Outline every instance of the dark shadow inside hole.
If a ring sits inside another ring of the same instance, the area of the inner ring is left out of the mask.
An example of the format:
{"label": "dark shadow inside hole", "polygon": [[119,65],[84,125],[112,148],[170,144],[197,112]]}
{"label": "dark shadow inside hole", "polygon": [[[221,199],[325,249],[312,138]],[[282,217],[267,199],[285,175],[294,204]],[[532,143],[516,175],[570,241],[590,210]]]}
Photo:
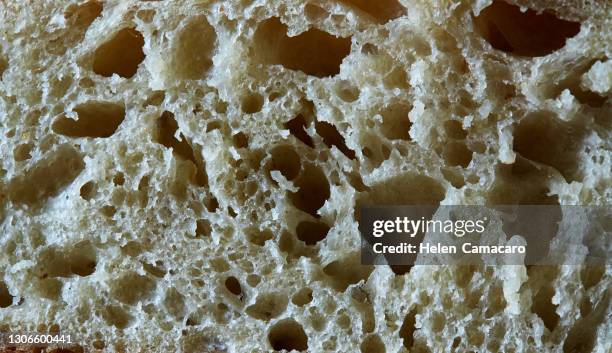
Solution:
{"label": "dark shadow inside hole", "polygon": [[560,19],[548,11],[539,13],[531,9],[523,12],[519,6],[513,5],[501,0],[495,0],[492,4],[481,11],[479,15],[474,18],[474,24],[476,29],[493,48],[520,56],[533,57],[544,56],[562,48],[565,44],[567,39],[576,35],[580,31],[581,23]]}

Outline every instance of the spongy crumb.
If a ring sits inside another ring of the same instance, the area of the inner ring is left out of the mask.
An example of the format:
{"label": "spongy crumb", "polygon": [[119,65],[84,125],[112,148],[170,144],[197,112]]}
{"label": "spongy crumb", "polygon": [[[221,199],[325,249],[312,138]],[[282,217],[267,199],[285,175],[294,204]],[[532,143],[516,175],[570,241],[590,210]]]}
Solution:
{"label": "spongy crumb", "polygon": [[[612,90],[611,2],[602,0],[575,2],[521,0],[443,1],[372,0],[204,1],[112,1],[52,0],[4,3],[0,10],[0,313],[0,331],[67,331],[82,338],[73,351],[151,352],[263,352],[276,351],[331,352],[609,352],[610,340],[610,266],[537,267],[362,266],[357,221],[361,205],[516,204],[610,204],[612,197],[610,119]],[[609,237],[609,227],[590,231]]]}

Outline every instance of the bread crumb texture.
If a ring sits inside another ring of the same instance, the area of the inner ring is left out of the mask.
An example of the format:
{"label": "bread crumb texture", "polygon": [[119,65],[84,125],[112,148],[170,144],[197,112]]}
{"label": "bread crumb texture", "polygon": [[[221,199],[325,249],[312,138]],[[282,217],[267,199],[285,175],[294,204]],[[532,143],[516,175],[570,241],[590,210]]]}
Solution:
{"label": "bread crumb texture", "polygon": [[[359,206],[367,204],[607,204],[611,203],[612,2],[603,0],[566,1],[284,0],[186,1],[44,0],[1,2],[0,9],[0,331],[66,331],[81,337],[73,352],[265,352],[276,351],[341,352],[611,352],[610,266],[525,267],[361,266],[357,220]],[[591,230],[591,240],[610,235],[610,227]]]}

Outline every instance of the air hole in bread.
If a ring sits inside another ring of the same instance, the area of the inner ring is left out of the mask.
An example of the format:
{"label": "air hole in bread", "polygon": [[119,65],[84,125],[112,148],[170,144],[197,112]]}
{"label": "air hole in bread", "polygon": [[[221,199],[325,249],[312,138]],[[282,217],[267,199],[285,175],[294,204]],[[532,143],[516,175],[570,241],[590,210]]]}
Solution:
{"label": "air hole in bread", "polygon": [[228,263],[225,259],[221,257],[217,257],[210,260],[210,264],[213,271],[218,272],[224,272],[228,271],[230,267]]}
{"label": "air hole in bread", "polygon": [[[41,111],[37,109],[29,112],[25,117],[25,125],[28,126],[37,126],[40,122],[41,115]],[[66,80],[71,81],[72,79],[70,78],[66,78]]]}
{"label": "air hole in bread", "polygon": [[255,274],[249,274],[246,279],[247,284],[252,287],[255,288],[261,282],[261,278],[259,275]]}
{"label": "air hole in bread", "polygon": [[341,2],[345,3],[362,11],[369,15],[378,23],[383,24],[393,19],[403,16],[406,12],[406,8],[404,8],[398,0],[378,0],[374,1],[370,0],[338,0]]}
{"label": "air hole in bread", "polygon": [[576,321],[574,325],[569,331],[563,345],[563,353],[586,352],[592,352],[596,351],[595,344],[599,340],[593,327],[600,327],[608,322],[607,313],[609,312],[610,292],[606,291],[589,316]]}
{"label": "air hole in bread", "polygon": [[558,195],[549,195],[550,191],[549,185],[551,178],[550,173],[543,169],[536,166],[531,162],[519,156],[512,165],[501,165],[497,167],[495,180],[487,196],[487,200],[489,204],[498,205],[523,204],[558,205]]}
{"label": "air hole in bread", "polygon": [[227,112],[228,103],[223,101],[220,99],[214,102],[213,101],[213,105],[214,111],[218,113],[219,114],[223,114]]}
{"label": "air hole in bread", "polygon": [[77,46],[83,39],[87,30],[96,18],[102,14],[103,6],[102,2],[98,1],[89,1],[78,4],[72,4],[68,6],[64,12],[65,26],[58,31],[54,31],[55,34],[53,39],[46,43],[45,49],[52,55],[63,55],[70,48]]}
{"label": "air hole in bread", "polygon": [[430,177],[418,174],[407,173],[401,175],[395,176],[371,186],[370,192],[362,196],[358,201],[358,206],[362,204],[385,205],[437,205],[444,199],[446,190],[438,181]]}
{"label": "air hole in bread", "polygon": [[553,287],[550,285],[545,285],[540,288],[533,300],[531,309],[533,313],[537,314],[542,320],[544,324],[549,331],[553,331],[557,325],[560,318],[556,311],[557,306],[551,302],[555,292]]}
{"label": "air hole in bread", "polygon": [[552,113],[544,112],[536,112],[530,114],[520,121],[514,132],[513,149],[524,157],[531,160],[551,166],[561,172],[568,182],[575,181],[578,177],[575,173],[580,145],[584,133],[583,130],[568,123],[557,119]]}
{"label": "air hole in bread", "polygon": [[183,295],[175,288],[170,288],[166,293],[163,303],[164,306],[170,315],[171,315],[178,320],[181,320],[185,315],[186,308],[185,303],[185,299]]}
{"label": "air hole in bread", "polygon": [[87,29],[95,19],[101,15],[103,8],[103,4],[98,1],[88,1],[81,4],[73,4],[67,7],[66,11],[64,13],[64,17],[68,23],[81,29]]}
{"label": "air hole in bread", "polygon": [[244,113],[249,114],[253,114],[259,112],[262,108],[264,103],[264,99],[259,93],[251,92],[242,97],[241,102],[241,109]]}
{"label": "air hole in bread", "polygon": [[507,304],[504,296],[503,289],[501,285],[495,285],[488,289],[487,300],[487,304],[488,306],[485,312],[485,318],[491,318],[503,312]]}
{"label": "air hole in bread", "polygon": [[288,297],[281,293],[262,293],[257,296],[255,303],[246,308],[246,314],[258,320],[267,321],[278,316],[284,312],[288,303]]}
{"label": "air hole in bread", "polygon": [[289,352],[293,350],[298,351],[306,351],[308,348],[308,339],[301,325],[292,319],[285,319],[274,324],[271,328],[268,334],[268,339],[270,344],[275,351],[285,351]]}
{"label": "air hole in bread", "polygon": [[299,174],[301,169],[301,162],[300,157],[292,146],[288,145],[281,145],[273,148],[271,152],[271,163],[270,170],[277,170],[288,180],[292,180],[296,178]]}
{"label": "air hole in bread", "polygon": [[230,217],[234,218],[238,215],[236,211],[230,206],[228,206],[227,211]]}
{"label": "air hole in bread", "polygon": [[585,296],[580,302],[579,306],[580,312],[581,317],[584,318],[588,316],[592,311],[592,305],[588,297],[589,296]]}
{"label": "air hole in bread", "polygon": [[102,317],[108,325],[114,326],[119,329],[125,329],[129,325],[133,318],[129,313],[120,306],[116,305],[107,305],[102,311],[101,315]]}
{"label": "air hole in bread", "polygon": [[323,350],[327,352],[331,352],[336,350],[337,346],[336,339],[338,339],[334,336],[331,336],[333,337],[323,342]]}
{"label": "air hole in bread", "polygon": [[116,186],[120,186],[124,185],[125,181],[125,175],[121,172],[117,172],[113,177],[113,184]]}
{"label": "air hole in bread", "polygon": [[449,142],[444,145],[442,155],[446,162],[451,166],[460,166],[466,168],[471,163],[473,153],[467,147],[464,142],[454,141],[453,142]]}
{"label": "air hole in bread", "polygon": [[263,246],[267,240],[273,239],[273,233],[268,229],[261,230],[256,227],[250,227],[245,230],[245,235],[248,241],[259,246]]}
{"label": "air hole in bread", "polygon": [[90,241],[82,241],[74,245],[70,250],[68,254],[68,260],[70,272],[78,276],[85,277],[94,273],[97,265],[97,261],[96,250]]}
{"label": "air hole in bread", "polygon": [[106,77],[110,77],[115,74],[125,78],[130,78],[135,75],[141,62],[144,60],[145,56],[143,51],[144,39],[141,33],[133,28],[124,28],[116,33],[110,40],[104,43],[97,48],[94,54],[93,63],[93,71],[97,74]]}
{"label": "air hole in bread", "polygon": [[313,290],[307,287],[304,287],[294,294],[291,300],[293,304],[298,306],[301,307],[311,302],[313,298]]}
{"label": "air hole in bread", "polygon": [[382,118],[381,133],[387,138],[391,140],[410,140],[409,131],[412,125],[409,119],[408,114],[412,108],[411,105],[404,103],[395,103],[385,108],[381,113]]}
{"label": "air hole in bread", "polygon": [[379,135],[372,132],[367,132],[361,136],[360,141],[363,147],[361,153],[368,160],[370,166],[374,168],[378,168],[382,163],[390,157],[391,150],[385,143],[383,139]]}
{"label": "air hole in bread", "polygon": [[602,279],[605,273],[605,266],[601,265],[592,265],[588,264],[583,267],[580,273],[580,276],[583,287],[586,290],[598,284]]}
{"label": "air hole in bread", "polygon": [[125,245],[121,247],[121,251],[122,253],[131,257],[135,257],[142,253],[143,252],[143,248],[142,244],[136,241],[128,241]]}
{"label": "air hole in bread", "polygon": [[290,232],[286,230],[283,230],[278,240],[278,246],[281,251],[289,255],[289,258],[296,259],[302,256],[313,256],[313,249],[307,246],[302,242],[297,241],[295,235]]}
{"label": "air hole in bread", "polygon": [[416,315],[417,313],[416,308],[413,308],[405,317],[399,330],[399,335],[403,342],[403,346],[409,350],[411,350],[414,343],[414,333],[416,329]]}
{"label": "air hole in bread", "polygon": [[224,284],[227,290],[231,293],[236,296],[242,295],[242,291],[241,286],[237,278],[233,276],[231,276],[226,279]]}
{"label": "air hole in bread", "polygon": [[15,178],[9,182],[8,193],[9,199],[17,204],[26,204],[32,206],[37,206],[49,197],[55,196],[65,187],[72,183],[75,178],[80,174],[84,167],[83,159],[79,152],[72,146],[68,144],[64,144],[57,148],[57,150],[47,153],[42,159],[29,170],[23,174]]}
{"label": "air hole in bread", "polygon": [[568,82],[564,84],[568,85],[566,86],[562,85],[559,87],[561,90],[568,89],[573,96],[583,105],[587,105],[594,108],[600,108],[604,106],[608,99],[608,97],[604,96],[598,94],[582,88],[579,83],[575,82]]}
{"label": "air hole in bread", "polygon": [[329,16],[329,13],[324,9],[314,4],[309,3],[304,6],[304,13],[306,17],[309,21],[319,21]]}
{"label": "air hole in bread", "polygon": [[[452,348],[456,350],[459,346],[461,343],[461,337],[456,337],[453,339]],[[488,347],[489,349],[491,348],[489,347]]]}
{"label": "air hole in bread", "polygon": [[300,189],[294,193],[289,193],[289,198],[295,207],[317,218],[319,217],[317,212],[325,203],[330,196],[330,188],[328,180],[322,170],[318,167],[312,164],[306,164],[300,176],[295,181],[295,185]]}
{"label": "air hole in bread", "polygon": [[143,107],[152,106],[160,106],[164,101],[166,97],[165,92],[163,91],[153,91],[149,97],[147,99],[143,105]]}
{"label": "air hole in bread", "polygon": [[16,162],[19,162],[27,160],[31,158],[31,151],[33,147],[33,144],[29,143],[24,143],[16,146],[13,151],[13,157]]}
{"label": "air hole in bread", "polygon": [[155,282],[148,277],[144,276],[132,271],[129,271],[115,278],[110,283],[112,297],[121,302],[129,305],[133,305],[146,298],[153,292],[156,286]]}
{"label": "air hole in bread", "polygon": [[100,340],[96,340],[92,342],[92,346],[95,348],[93,349],[102,350],[105,348],[105,344],[104,341]]}
{"label": "air hole in bread", "polygon": [[335,90],[339,98],[343,101],[349,103],[356,101],[359,97],[360,93],[359,89],[350,82],[345,80],[341,80],[336,83]]}
{"label": "air hole in bread", "polygon": [[52,129],[55,133],[70,137],[78,138],[83,137],[103,138],[112,136],[123,121],[125,117],[125,109],[123,105],[106,102],[91,101],[77,106],[73,109],[77,114],[77,120],[71,119],[64,115],[56,119],[52,124]]}
{"label": "air hole in bread", "polygon": [[351,172],[346,174],[348,180],[350,185],[357,191],[360,192],[368,191],[370,189],[369,188],[363,181],[360,174],[356,172]]}
{"label": "air hole in bread", "polygon": [[153,264],[152,264],[145,262],[142,263],[143,267],[144,270],[148,273],[158,278],[163,278],[166,274],[167,272],[162,262],[161,261],[157,261]]}
{"label": "air hole in bread", "polygon": [[463,129],[462,124],[460,121],[454,120],[446,120],[443,125],[445,134],[449,138],[462,140],[460,139],[465,139],[467,135],[467,132]]}
{"label": "air hole in bread", "polygon": [[366,301],[361,303],[360,304],[361,318],[362,324],[362,332],[365,334],[374,332],[376,325],[375,313],[374,308],[371,302]]}
{"label": "air hole in bread", "polygon": [[375,334],[366,336],[366,337],[360,345],[360,349],[361,353],[386,353],[386,348],[384,344],[379,336]]}
{"label": "air hole in bread", "polygon": [[533,10],[521,11],[520,7],[501,0],[495,0],[492,4],[481,11],[474,21],[476,29],[493,48],[520,56],[533,57],[545,56],[564,47],[567,39],[576,35],[580,30],[580,23],[560,19],[550,12],[546,11],[539,14]]}
{"label": "air hole in bread", "polygon": [[168,68],[171,72],[171,77],[174,78],[195,80],[203,78],[212,65],[212,57],[217,36],[214,29],[208,22],[205,16],[199,15],[188,22],[180,31],[173,43],[173,55]]}
{"label": "air hole in bread", "polygon": [[409,89],[410,87],[409,81],[410,81],[406,72],[403,68],[399,67],[395,67],[386,74],[383,79],[383,84],[385,88],[389,90],[398,89]]}
{"label": "air hole in bread", "polygon": [[328,225],[322,222],[301,221],[296,228],[296,234],[298,239],[304,242],[308,245],[314,245],[325,238],[330,229]]}
{"label": "air hole in bread", "polygon": [[2,80],[4,72],[8,69],[8,60],[4,57],[0,55],[0,80]]}
{"label": "air hole in bread", "polygon": [[173,153],[184,160],[191,162],[196,170],[195,179],[196,185],[200,186],[204,186],[208,185],[208,177],[205,171],[203,160],[196,155],[192,146],[181,132],[179,135],[180,141],[176,136],[176,132],[178,129],[178,124],[174,117],[173,113],[166,111],[165,110],[156,122],[156,128],[154,138],[155,141],[164,146],[172,149]]}
{"label": "air hole in bread", "polygon": [[179,141],[176,136],[176,131],[178,128],[178,124],[175,119],[173,113],[166,111],[164,111],[156,123],[156,128],[155,141],[169,148],[172,148],[174,153],[175,153],[183,158],[188,160],[192,158],[193,151],[192,150],[185,140],[182,134],[180,134],[181,141]]}
{"label": "air hole in bread", "polygon": [[196,326],[200,325],[202,316],[202,314],[198,312],[193,312],[195,313],[191,313],[186,320],[185,325],[188,326]]}
{"label": "air hole in bread", "polygon": [[323,138],[325,144],[329,147],[335,146],[346,156],[351,159],[355,159],[355,152],[346,146],[345,140],[344,138],[333,124],[323,121],[318,121],[315,123],[315,127],[317,134]]}
{"label": "air hole in bread", "polygon": [[329,281],[333,288],[340,292],[344,292],[349,285],[358,283],[363,280],[367,280],[374,267],[372,266],[361,265],[359,253],[352,253],[340,259],[332,262],[323,268],[324,274],[328,276]]}
{"label": "air hole in bread", "polygon": [[336,322],[339,327],[344,330],[348,332],[351,327],[351,318],[347,315],[346,310],[342,309],[337,313],[337,315]]}
{"label": "air hole in bread", "polygon": [[484,334],[481,329],[481,324],[476,323],[472,321],[473,322],[469,323],[465,329],[467,341],[468,344],[473,347],[480,347],[483,343],[485,338]]}
{"label": "air hole in bread", "polygon": [[209,194],[204,201],[204,204],[208,212],[213,213],[215,213],[219,208],[219,204],[218,199],[211,194]]}
{"label": "air hole in bread", "polygon": [[390,268],[394,274],[400,276],[410,272],[413,266],[409,265],[389,265]]}
{"label": "air hole in bread", "polygon": [[284,128],[288,129],[293,136],[311,148],[315,147],[311,137],[308,134],[305,129],[308,125],[306,120],[303,115],[299,114],[294,118],[290,120],[284,124]]}
{"label": "air hole in bread", "polygon": [[374,56],[379,54],[381,52],[380,51],[377,45],[372,43],[363,43],[361,48],[360,52],[365,55],[369,55]]}
{"label": "air hole in bread", "polygon": [[270,65],[281,65],[288,69],[301,71],[308,75],[319,77],[333,76],[339,73],[340,65],[345,57],[349,54],[351,46],[351,39],[338,37],[315,28],[310,29],[294,37],[287,36],[287,26],[281,22],[279,18],[274,17],[260,23],[255,33],[253,41],[257,57],[262,63]]}
{"label": "air hole in bread", "polygon": [[458,189],[462,188],[465,184],[465,181],[463,176],[462,173],[455,169],[451,168],[441,168],[441,172],[444,178],[445,179],[450,182],[452,186]]}
{"label": "air hole in bread", "polygon": [[78,83],[79,87],[86,89],[91,88],[95,86],[95,82],[91,79],[87,77],[83,77],[85,78],[80,79]]}
{"label": "air hole in bread", "polygon": [[563,75],[566,76],[551,85],[549,81],[547,86],[543,86],[542,98],[549,99],[557,99],[567,89],[575,99],[582,104],[595,108],[600,108],[605,104],[608,98],[605,94],[601,95],[593,91],[593,87],[588,87],[588,85],[584,85],[582,81],[586,79],[591,82],[588,78],[590,70],[600,61],[593,59],[588,60],[584,59],[575,64],[573,68],[563,68],[563,71],[560,70],[557,75]]}
{"label": "air hole in bread", "polygon": [[525,263],[533,264],[542,257],[542,254],[548,254],[550,243],[555,234],[558,233],[559,225],[562,221],[562,208],[557,204],[551,202],[550,207],[542,208],[540,212],[546,212],[539,217],[542,219],[537,222],[529,221],[532,213],[531,208],[520,208],[512,212],[515,219],[507,218],[503,220],[502,229],[506,235],[511,235],[519,234],[527,240],[526,248]]}
{"label": "air hole in bread", "polygon": [[152,9],[144,9],[137,12],[136,13],[136,17],[146,23],[151,23],[155,17],[156,13],[156,11]]}
{"label": "air hole in bread", "polygon": [[112,218],[116,213],[117,211],[116,207],[115,207],[111,205],[105,205],[100,208],[100,213],[106,217],[108,218]]}
{"label": "air hole in bread", "polygon": [[248,136],[243,132],[238,132],[232,136],[232,138],[234,145],[238,148],[248,148],[248,142],[249,144]]}
{"label": "air hole in bread", "polygon": [[62,281],[55,278],[44,278],[39,280],[35,281],[34,289],[36,294],[42,298],[53,300],[59,300],[61,296],[63,285]]}
{"label": "air hole in bread", "polygon": [[457,286],[461,288],[466,288],[474,277],[474,274],[478,272],[477,266],[473,265],[462,266],[458,267],[456,271],[452,274],[454,275],[454,280]]}
{"label": "air hole in bread", "polygon": [[149,201],[149,184],[150,176],[146,175],[145,175],[139,180],[138,185],[138,189],[137,187],[138,192],[137,195],[140,206],[141,207],[143,208],[147,206]]}
{"label": "air hole in bread", "polygon": [[0,308],[6,308],[12,305],[14,297],[11,295],[5,282],[4,281],[0,281]]}
{"label": "air hole in bread", "polygon": [[212,227],[210,221],[209,221],[205,219],[198,219],[196,222],[196,233],[195,231],[196,238],[206,237],[211,235],[212,233]]}
{"label": "air hole in bread", "polygon": [[95,271],[96,265],[96,251],[92,244],[88,241],[82,241],[67,249],[62,249],[54,247],[50,247],[45,249],[40,252],[35,269],[36,276],[42,279],[58,277],[69,277],[75,275],[83,277],[91,275]]}

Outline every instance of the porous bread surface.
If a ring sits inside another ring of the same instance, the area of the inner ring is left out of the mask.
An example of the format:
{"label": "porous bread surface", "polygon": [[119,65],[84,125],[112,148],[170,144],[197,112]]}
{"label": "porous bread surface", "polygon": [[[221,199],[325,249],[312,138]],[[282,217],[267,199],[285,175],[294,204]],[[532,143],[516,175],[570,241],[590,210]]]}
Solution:
{"label": "porous bread surface", "polygon": [[315,352],[609,352],[611,348],[610,266],[432,266],[398,267],[361,265],[356,213],[361,204],[496,204],[607,205],[612,199],[610,119],[612,111],[612,3],[608,1],[425,1],[421,0],[63,1],[1,1],[0,7],[0,331],[64,331],[78,335],[81,350],[115,352],[265,352],[282,349]]}

